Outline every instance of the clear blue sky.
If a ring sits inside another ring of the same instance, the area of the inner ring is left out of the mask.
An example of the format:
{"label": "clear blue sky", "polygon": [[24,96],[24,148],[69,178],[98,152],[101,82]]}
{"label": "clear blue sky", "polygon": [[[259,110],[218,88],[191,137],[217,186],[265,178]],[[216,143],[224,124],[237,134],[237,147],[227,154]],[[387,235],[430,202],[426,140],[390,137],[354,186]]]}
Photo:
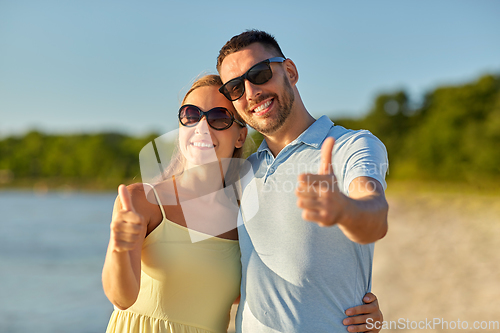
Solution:
{"label": "clear blue sky", "polygon": [[250,28],[266,30],[276,37],[286,55],[296,63],[300,76],[298,87],[307,108],[316,118],[323,114],[359,116],[368,111],[375,96],[381,92],[404,88],[416,99],[426,91],[440,84],[453,84],[471,80],[487,72],[500,73],[500,1],[442,1],[276,1],[100,1],[0,0],[0,136],[23,133],[32,128],[50,132],[92,132],[111,129],[139,135],[152,130],[162,133],[177,127],[176,115],[182,95],[196,76],[203,72],[215,72],[216,57],[221,46],[232,36]]}

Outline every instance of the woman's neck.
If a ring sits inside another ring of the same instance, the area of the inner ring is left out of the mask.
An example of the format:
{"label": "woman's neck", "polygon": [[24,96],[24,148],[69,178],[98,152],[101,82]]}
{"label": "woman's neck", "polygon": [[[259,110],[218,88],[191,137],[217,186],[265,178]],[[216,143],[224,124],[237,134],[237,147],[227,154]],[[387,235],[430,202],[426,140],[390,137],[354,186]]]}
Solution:
{"label": "woman's neck", "polygon": [[219,190],[224,187],[224,175],[227,169],[228,162],[218,160],[217,162],[213,162],[201,165],[191,165],[186,167],[181,175],[176,178],[176,185],[180,197],[199,197]]}

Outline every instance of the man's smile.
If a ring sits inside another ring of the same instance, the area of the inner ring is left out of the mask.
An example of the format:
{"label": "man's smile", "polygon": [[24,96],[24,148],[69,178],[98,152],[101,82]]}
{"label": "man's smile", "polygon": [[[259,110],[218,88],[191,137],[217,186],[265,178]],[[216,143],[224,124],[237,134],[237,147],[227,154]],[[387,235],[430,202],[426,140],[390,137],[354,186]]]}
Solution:
{"label": "man's smile", "polygon": [[255,116],[262,116],[271,110],[273,105],[274,105],[274,98],[271,98],[261,103],[256,107],[251,110]]}

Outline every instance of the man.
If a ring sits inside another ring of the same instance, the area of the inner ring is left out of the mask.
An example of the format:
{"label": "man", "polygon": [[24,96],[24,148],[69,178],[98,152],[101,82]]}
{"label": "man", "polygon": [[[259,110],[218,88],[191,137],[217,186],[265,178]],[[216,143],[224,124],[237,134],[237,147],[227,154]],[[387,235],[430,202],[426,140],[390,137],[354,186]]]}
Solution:
{"label": "man", "polygon": [[[386,235],[388,205],[384,195],[387,155],[384,145],[368,131],[353,131],[334,125],[325,115],[316,121],[304,106],[297,88],[298,72],[292,60],[286,58],[274,38],[265,32],[252,30],[234,37],[220,50],[217,68],[224,84],[220,90],[234,105],[237,111],[246,122],[264,135],[264,140],[258,151],[249,158],[256,178],[245,185],[245,191],[257,190],[259,202],[254,202],[243,194],[241,206],[243,224],[238,227],[243,269],[241,299],[236,321],[237,332],[346,332],[342,322],[346,309],[358,304],[371,287],[371,272],[374,242]],[[255,213],[254,207],[258,204],[259,210]]]}

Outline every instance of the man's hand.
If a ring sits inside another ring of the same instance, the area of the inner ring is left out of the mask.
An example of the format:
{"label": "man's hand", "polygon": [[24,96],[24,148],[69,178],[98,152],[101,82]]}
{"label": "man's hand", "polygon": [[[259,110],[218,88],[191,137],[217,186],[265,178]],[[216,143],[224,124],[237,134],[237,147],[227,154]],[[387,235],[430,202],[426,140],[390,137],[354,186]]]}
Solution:
{"label": "man's hand", "polygon": [[363,301],[365,304],[347,309],[345,313],[349,317],[343,320],[343,324],[347,326],[348,332],[362,332],[377,333],[381,330],[381,326],[383,321],[383,315],[380,309],[377,298],[373,293],[368,293],[364,296]]}
{"label": "man's hand", "polygon": [[321,161],[318,174],[301,174],[298,178],[299,184],[296,190],[296,194],[298,198],[297,203],[298,207],[303,209],[302,216],[304,220],[315,222],[322,226],[331,226],[337,224],[345,217],[345,211],[349,198],[340,192],[333,170],[332,161],[332,153],[335,141],[332,137],[328,137],[324,142],[321,149]]}
{"label": "man's hand", "polygon": [[362,244],[368,244],[384,237],[387,231],[387,220],[388,206],[382,185],[374,178],[363,176],[355,178],[349,185],[349,197],[340,192],[333,170],[332,161],[332,152],[335,140],[330,137],[324,140],[321,150],[321,161],[318,174],[303,174],[298,176],[299,184],[296,190],[298,207],[303,209],[302,216],[304,220],[315,222],[321,226],[330,226],[337,225],[350,240]]}
{"label": "man's hand", "polygon": [[129,251],[135,248],[143,239],[145,235],[145,227],[144,218],[135,211],[128,189],[125,185],[120,185],[118,191],[122,209],[117,211],[113,216],[110,227],[111,231],[110,244],[113,250],[113,251],[120,252]]}

